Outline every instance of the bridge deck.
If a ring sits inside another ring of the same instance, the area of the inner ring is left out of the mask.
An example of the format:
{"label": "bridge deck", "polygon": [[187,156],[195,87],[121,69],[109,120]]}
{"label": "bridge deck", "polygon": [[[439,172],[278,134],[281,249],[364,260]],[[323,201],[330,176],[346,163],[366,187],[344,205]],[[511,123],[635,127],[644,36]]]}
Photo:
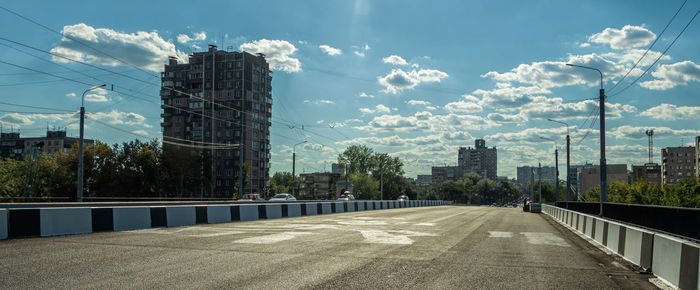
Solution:
{"label": "bridge deck", "polygon": [[0,241],[0,274],[0,288],[162,288],[174,286],[192,288],[502,288],[654,288],[646,275],[633,272],[543,215],[527,213],[515,208],[503,208],[446,206],[442,207],[411,208],[256,221],[67,236]]}

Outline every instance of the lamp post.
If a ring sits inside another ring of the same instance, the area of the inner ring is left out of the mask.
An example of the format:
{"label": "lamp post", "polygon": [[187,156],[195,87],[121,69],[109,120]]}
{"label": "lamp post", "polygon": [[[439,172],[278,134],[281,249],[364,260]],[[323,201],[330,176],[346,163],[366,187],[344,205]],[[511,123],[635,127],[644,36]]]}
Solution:
{"label": "lamp post", "polygon": [[570,140],[569,125],[566,123],[561,121],[550,119],[546,119],[553,122],[560,123],[565,125],[567,129],[566,141],[567,145],[567,151],[566,156],[567,160],[567,164],[566,175],[567,173],[566,182],[566,207],[568,210],[568,203],[570,200],[570,167]]}
{"label": "lamp post", "polygon": [[292,194],[294,197],[295,193],[295,147],[298,145],[305,143],[307,143],[307,141],[303,141],[293,145],[293,166],[292,179],[293,177],[292,184]]}
{"label": "lamp post", "polygon": [[553,141],[555,146],[555,169],[556,173],[555,192],[555,206],[559,201],[559,180],[558,161],[558,150],[556,140],[551,139],[543,137],[539,138],[545,140]]}
{"label": "lamp post", "polygon": [[77,189],[76,202],[82,202],[83,196],[83,170],[84,172],[83,163],[83,151],[84,129],[84,114],[85,116],[84,102],[85,94],[90,91],[106,86],[106,84],[101,84],[103,85],[94,86],[88,89],[83,92],[81,100],[80,117],[80,130],[79,143],[78,170],[77,174],[78,176],[77,185]]}
{"label": "lamp post", "polygon": [[605,155],[605,92],[603,88],[603,76],[602,72],[598,69],[590,67],[566,63],[567,66],[577,67],[597,71],[600,75],[599,105],[600,109],[600,114],[599,118],[600,122],[600,209],[599,214],[602,218],[603,214],[603,205],[607,200],[607,167]]}

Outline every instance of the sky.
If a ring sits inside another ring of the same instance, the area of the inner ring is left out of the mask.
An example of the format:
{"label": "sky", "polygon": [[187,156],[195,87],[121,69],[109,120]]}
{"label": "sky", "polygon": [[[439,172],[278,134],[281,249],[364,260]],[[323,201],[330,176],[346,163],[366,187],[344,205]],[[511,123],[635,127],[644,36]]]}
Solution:
{"label": "sky", "polygon": [[[565,166],[565,134],[571,134],[571,164],[599,163],[598,97],[601,77],[596,71],[564,65],[569,63],[597,68],[602,72],[606,96],[606,155],[608,164],[642,164],[648,161],[647,129],[654,129],[654,162],[660,162],[660,148],[692,145],[694,137],[700,135],[700,20],[690,21],[700,8],[699,1],[369,1],[44,1],[0,1],[0,125],[3,131],[20,130],[23,137],[44,136],[46,128],[67,128],[69,136],[78,136],[78,116],[82,93],[94,85],[108,83],[107,90],[99,89],[85,93],[86,123],[85,136],[111,144],[135,140],[161,139],[159,76],[170,55],[186,61],[187,55],[213,44],[222,49],[265,54],[274,74],[271,138],[271,173],[291,170],[293,149],[297,153],[296,173],[327,171],[347,145],[366,145],[378,152],[401,158],[407,177],[430,173],[432,166],[456,165],[458,148],[473,146],[475,138],[485,138],[487,146],[498,148],[498,175],[515,178],[517,166],[535,165],[553,166],[555,141],[560,151],[560,166]],[[88,48],[71,39],[90,44]]]}

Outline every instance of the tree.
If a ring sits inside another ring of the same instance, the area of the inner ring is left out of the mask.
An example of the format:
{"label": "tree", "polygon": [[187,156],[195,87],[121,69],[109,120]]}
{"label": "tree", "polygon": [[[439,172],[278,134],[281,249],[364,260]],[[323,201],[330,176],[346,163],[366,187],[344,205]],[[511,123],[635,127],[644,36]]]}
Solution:
{"label": "tree", "polygon": [[349,180],[352,181],[354,194],[356,198],[370,200],[379,199],[379,182],[370,176],[365,174],[355,173],[349,176]]}
{"label": "tree", "polygon": [[345,149],[343,153],[338,156],[338,162],[341,164],[347,164],[347,170],[348,174],[360,173],[361,174],[368,174],[373,167],[373,157],[372,159],[373,150],[367,146],[361,145],[353,145]]}
{"label": "tree", "polygon": [[[276,172],[270,180],[271,192],[272,194],[283,193],[291,193],[292,180],[292,176],[290,172]],[[297,182],[297,189],[299,188]],[[299,192],[298,190],[295,192]]]}
{"label": "tree", "polygon": [[372,158],[371,166],[372,176],[374,179],[383,183],[379,185],[383,188],[383,199],[395,199],[403,193],[407,185],[404,177],[403,164],[399,158],[390,156],[386,153],[376,153]]}

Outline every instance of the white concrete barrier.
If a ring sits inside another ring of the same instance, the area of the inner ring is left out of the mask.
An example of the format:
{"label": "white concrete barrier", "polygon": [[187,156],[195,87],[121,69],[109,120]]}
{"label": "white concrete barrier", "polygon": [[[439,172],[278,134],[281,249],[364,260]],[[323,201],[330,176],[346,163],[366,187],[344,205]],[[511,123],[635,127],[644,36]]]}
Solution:
{"label": "white concrete barrier", "polygon": [[297,204],[296,203],[292,204],[287,204],[287,217],[297,217],[302,215],[301,208],[301,204]]}
{"label": "white concrete barrier", "polygon": [[590,238],[592,238],[597,242],[602,245],[604,245],[604,241],[607,237],[607,226],[605,221],[601,219],[597,218],[596,218],[595,222],[594,235]]}
{"label": "white concrete barrier", "polygon": [[194,206],[170,206],[166,208],[166,218],[168,227],[187,226],[196,224],[196,211]]}
{"label": "white concrete barrier", "polygon": [[366,210],[365,206],[367,202],[363,201],[359,201],[361,202],[357,202],[357,211],[364,211]]}
{"label": "white concrete barrier", "polygon": [[259,218],[261,219],[265,218],[266,219],[274,219],[281,218],[282,216],[282,205],[280,204],[271,204],[269,205],[259,205]]}
{"label": "white concrete barrier", "polygon": [[696,243],[690,242],[666,235],[656,233],[654,237],[653,247],[652,270],[654,274],[676,287],[682,289],[700,289],[700,283],[698,282],[699,272],[700,246]]}
{"label": "white concrete barrier", "polygon": [[319,204],[321,204],[321,212],[318,213],[320,214],[327,214],[332,213],[332,207],[330,202],[324,202]]}
{"label": "white concrete barrier", "polygon": [[627,260],[646,269],[650,269],[652,265],[651,264],[654,234],[653,232],[634,227],[624,227],[624,237],[625,241],[624,246],[619,248],[624,252],[621,255]]}
{"label": "white concrete barrier", "polygon": [[259,219],[258,212],[258,206],[256,205],[238,205],[239,211],[239,215],[240,221],[248,221],[257,220]]}
{"label": "white concrete barrier", "polygon": [[50,236],[75,234],[92,233],[92,216],[90,208],[42,208],[40,211],[40,235],[45,237]]}
{"label": "white concrete barrier", "polygon": [[213,224],[214,223],[224,223],[232,221],[231,216],[231,211],[229,205],[214,205],[206,207],[207,211],[207,223]]}
{"label": "white concrete barrier", "polygon": [[343,213],[344,211],[344,207],[343,202],[334,202],[335,210],[336,213]]}
{"label": "white concrete barrier", "polygon": [[354,202],[348,202],[346,203],[347,205],[347,210],[348,212],[352,212],[356,211],[355,207],[356,203]]}
{"label": "white concrete barrier", "polygon": [[308,216],[317,215],[317,203],[306,203],[302,205],[305,207],[305,212],[307,217]]}
{"label": "white concrete barrier", "polygon": [[150,207],[116,207],[112,209],[113,221],[113,231],[122,231],[143,229],[147,229],[151,227],[151,214]]}
{"label": "white concrete barrier", "polygon": [[8,210],[6,209],[0,209],[0,239],[7,239],[8,237]]}

